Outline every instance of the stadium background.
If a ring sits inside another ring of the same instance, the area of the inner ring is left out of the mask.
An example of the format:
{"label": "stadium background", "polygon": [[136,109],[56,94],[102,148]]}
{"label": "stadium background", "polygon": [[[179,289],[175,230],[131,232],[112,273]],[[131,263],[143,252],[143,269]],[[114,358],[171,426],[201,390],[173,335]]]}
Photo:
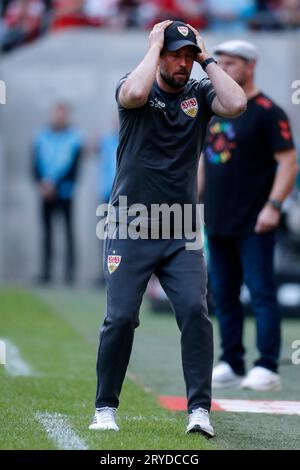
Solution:
{"label": "stadium background", "polygon": [[[43,316],[33,314],[47,308],[55,316],[87,340],[90,350],[82,355],[88,366],[88,385],[93,395],[94,373],[93,364],[98,328],[104,308],[104,294],[99,286],[95,289],[100,267],[100,246],[96,237],[97,177],[97,160],[93,146],[94,140],[111,129],[115,114],[114,89],[119,78],[134,67],[142,57],[147,47],[148,31],[152,24],[165,18],[183,18],[200,28],[209,51],[222,40],[234,38],[246,39],[257,45],[260,55],[257,74],[257,84],[286,110],[291,120],[296,144],[300,146],[299,106],[292,103],[292,83],[300,77],[299,45],[300,23],[300,4],[296,1],[170,1],[129,2],[117,1],[22,1],[1,2],[0,45],[0,79],[6,83],[6,105],[0,105],[0,296],[0,337],[12,337],[26,356],[41,369],[48,368],[38,360],[41,345],[36,338],[43,333]],[[47,122],[50,107],[59,100],[67,100],[72,106],[74,123],[82,132],[86,145],[86,151],[80,167],[80,177],[75,200],[75,226],[77,259],[76,284],[68,288],[62,286],[61,277],[64,242],[58,225],[55,235],[55,281],[49,288],[37,288],[33,281],[38,271],[40,259],[39,247],[41,236],[38,215],[38,198],[31,174],[31,143],[36,131]],[[285,314],[297,318],[285,321],[282,363],[286,386],[283,392],[275,392],[274,396],[250,394],[249,399],[299,399],[300,367],[293,366],[290,361],[292,340],[299,339],[300,297],[300,199],[298,186],[287,203],[280,234],[280,243],[277,251],[276,264],[282,307]],[[184,395],[177,335],[171,316],[154,316],[146,303],[142,313],[144,319],[138,333],[130,369],[140,385],[151,388],[156,395]],[[270,431],[263,443],[256,443],[250,427],[255,423],[264,426],[262,418],[251,414],[248,429],[244,423],[242,433],[249,433],[249,448],[296,445],[291,436],[296,422],[286,417],[280,422],[288,435],[272,442],[271,435],[277,425],[276,417],[269,417]],[[72,340],[65,360],[66,351],[57,347],[57,332],[54,324],[47,343],[47,354],[57,354],[59,362],[65,362],[65,370],[61,365],[61,388],[71,363]],[[8,397],[18,393],[21,382],[9,383],[4,371],[0,370],[0,378],[6,386],[2,399],[10,420]],[[85,391],[80,396],[86,402],[77,421],[86,420],[91,411],[92,397]],[[33,434],[19,444],[21,448],[48,447]],[[218,440],[220,448],[244,448],[237,431],[232,441]],[[18,440],[12,430],[12,436],[3,435],[0,448],[18,448]],[[254,334],[252,320],[247,322],[246,339],[252,357],[254,353]],[[17,11],[23,2],[26,7],[25,14],[29,16],[31,28],[24,33],[22,16]],[[219,393],[215,397],[238,398],[233,392]],[[11,29],[16,33],[8,48],[6,38]],[[199,78],[203,72],[196,66],[192,75]],[[231,416],[231,426],[243,421]],[[219,428],[226,427],[225,418],[220,419]],[[28,393],[35,389],[28,378]],[[28,330],[25,312],[33,330]],[[37,393],[35,405],[43,402]],[[155,444],[145,438],[144,446]],[[99,445],[93,436],[91,447]],[[249,397],[245,392],[239,392],[242,398]],[[62,393],[61,402],[69,399]],[[28,337],[20,334],[23,327]],[[82,363],[79,369],[85,371]]]}

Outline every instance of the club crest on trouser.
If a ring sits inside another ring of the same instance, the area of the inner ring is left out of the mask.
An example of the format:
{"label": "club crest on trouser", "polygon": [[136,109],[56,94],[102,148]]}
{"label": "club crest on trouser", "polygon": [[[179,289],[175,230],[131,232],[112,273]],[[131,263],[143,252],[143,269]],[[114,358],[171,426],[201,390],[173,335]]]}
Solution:
{"label": "club crest on trouser", "polygon": [[119,255],[109,255],[107,261],[107,265],[109,273],[111,274],[119,267],[121,260],[122,257]]}
{"label": "club crest on trouser", "polygon": [[188,27],[184,26],[178,26],[177,28],[180,33],[184,36],[186,37],[187,36],[189,32]]}
{"label": "club crest on trouser", "polygon": [[198,103],[196,98],[191,98],[186,100],[181,103],[181,108],[184,112],[186,114],[189,116],[194,118],[197,114],[198,110]]}

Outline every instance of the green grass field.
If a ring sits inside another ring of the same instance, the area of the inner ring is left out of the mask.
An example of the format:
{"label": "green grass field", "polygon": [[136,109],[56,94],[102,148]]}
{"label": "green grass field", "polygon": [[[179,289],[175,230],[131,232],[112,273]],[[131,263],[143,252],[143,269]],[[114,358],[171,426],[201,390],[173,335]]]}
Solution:
{"label": "green grass field", "polygon": [[[210,442],[198,435],[185,435],[186,415],[182,412],[170,412],[160,407],[157,400],[158,395],[184,395],[179,346],[179,333],[171,314],[152,314],[144,303],[141,313],[141,325],[137,331],[129,371],[121,396],[121,405],[118,412],[119,433],[99,433],[87,430],[92,414],[95,389],[95,361],[99,327],[104,311],[104,296],[102,292],[54,288],[28,290],[3,288],[0,292],[0,337],[7,339],[17,346],[23,359],[29,364],[32,372],[30,376],[12,376],[0,365],[0,379],[1,385],[0,406],[1,412],[0,449],[54,449],[59,447],[56,441],[50,436],[37,418],[37,413],[60,413],[86,448],[107,450],[118,449],[174,450],[229,449],[299,449],[300,416],[283,416],[241,413],[214,412],[211,417],[218,436]],[[230,398],[277,399],[299,400],[300,368],[289,364],[291,342],[299,336],[299,321],[289,320],[284,323],[283,359],[287,359],[282,367],[283,391],[270,394],[262,394],[237,391],[218,392],[215,397]],[[246,338],[251,360],[254,356],[254,328],[250,319],[247,324]]]}

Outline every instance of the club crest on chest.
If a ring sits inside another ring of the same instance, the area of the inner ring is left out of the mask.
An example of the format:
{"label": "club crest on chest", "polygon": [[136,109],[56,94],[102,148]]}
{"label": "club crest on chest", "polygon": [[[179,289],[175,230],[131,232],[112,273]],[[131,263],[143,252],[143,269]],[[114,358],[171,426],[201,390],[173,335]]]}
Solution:
{"label": "club crest on chest", "polygon": [[190,98],[186,100],[184,100],[181,104],[181,108],[184,113],[190,117],[195,118],[197,114],[198,110],[198,103],[196,98]]}

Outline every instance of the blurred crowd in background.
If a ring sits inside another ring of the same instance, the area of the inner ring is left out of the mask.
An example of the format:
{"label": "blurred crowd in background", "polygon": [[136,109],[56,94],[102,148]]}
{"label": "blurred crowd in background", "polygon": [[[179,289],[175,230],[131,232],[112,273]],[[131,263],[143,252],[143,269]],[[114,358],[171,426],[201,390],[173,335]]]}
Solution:
{"label": "blurred crowd in background", "polygon": [[284,30],[300,28],[300,0],[153,0],[2,0],[0,6],[0,45],[2,52],[7,52],[22,44],[35,39],[43,34],[64,28],[84,26],[88,27],[125,28],[134,28],[149,29],[157,22],[167,19],[180,19],[197,28],[222,31],[227,29],[231,31],[248,29],[256,31],[275,30]]}

